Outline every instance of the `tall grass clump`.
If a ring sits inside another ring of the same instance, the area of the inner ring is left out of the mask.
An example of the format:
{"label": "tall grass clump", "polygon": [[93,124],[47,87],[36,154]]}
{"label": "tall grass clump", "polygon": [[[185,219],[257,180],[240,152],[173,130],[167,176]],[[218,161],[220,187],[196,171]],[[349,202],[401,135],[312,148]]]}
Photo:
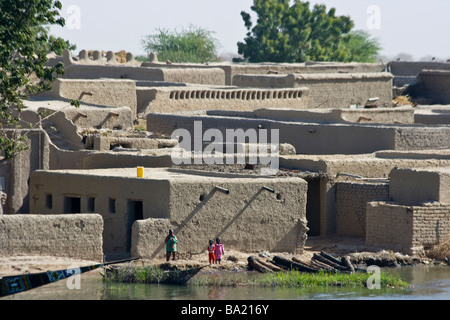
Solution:
{"label": "tall grass clump", "polygon": [[450,237],[447,237],[438,244],[434,245],[427,253],[427,257],[438,260],[445,261],[446,259],[447,263],[450,256]]}
{"label": "tall grass clump", "polygon": [[170,60],[171,62],[184,63],[199,63],[214,62],[221,61],[217,54],[218,49],[220,45],[217,39],[214,38],[212,31],[190,25],[188,28],[184,28],[180,31],[176,30],[161,29],[157,29],[156,33],[145,36],[141,41],[142,47],[148,54],[152,52],[156,53],[160,61]]}
{"label": "tall grass clump", "polygon": [[158,283],[164,280],[166,276],[163,270],[162,270],[156,266],[151,265],[147,266],[129,266],[118,268],[112,271],[107,273],[106,279],[115,282],[138,283]]}

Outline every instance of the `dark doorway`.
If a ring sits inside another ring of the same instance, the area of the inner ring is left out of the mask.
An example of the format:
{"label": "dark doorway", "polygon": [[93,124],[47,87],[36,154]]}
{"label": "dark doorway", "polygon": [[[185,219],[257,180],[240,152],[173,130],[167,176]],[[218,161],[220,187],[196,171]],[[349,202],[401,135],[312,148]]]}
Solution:
{"label": "dark doorway", "polygon": [[46,194],[46,208],[48,209],[52,209],[53,207],[53,201],[52,194]]}
{"label": "dark doorway", "polygon": [[81,213],[81,198],[79,197],[65,197],[64,200],[64,213]]}
{"label": "dark doorway", "polygon": [[309,231],[307,232],[308,236],[320,236],[320,211],[321,207],[320,202],[321,204],[320,187],[321,183],[320,182],[320,178],[311,177],[306,179],[308,183],[307,199],[306,212],[306,217],[308,224]]}
{"label": "dark doorway", "polygon": [[133,223],[137,220],[142,220],[143,218],[143,203],[142,201],[138,201],[128,200],[127,205],[127,222],[128,220],[127,227],[127,244],[126,248],[127,252],[131,252],[132,227]]}

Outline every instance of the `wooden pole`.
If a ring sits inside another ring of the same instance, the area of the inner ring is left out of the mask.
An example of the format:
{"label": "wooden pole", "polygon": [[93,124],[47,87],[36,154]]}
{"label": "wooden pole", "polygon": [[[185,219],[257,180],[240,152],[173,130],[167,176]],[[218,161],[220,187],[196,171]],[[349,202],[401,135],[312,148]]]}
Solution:
{"label": "wooden pole", "polygon": [[344,267],[340,264],[338,264],[328,259],[321,255],[314,253],[313,258],[334,268],[338,270],[345,271],[347,271],[347,268]]}
{"label": "wooden pole", "polygon": [[273,270],[271,270],[257,261],[256,257],[252,256],[249,256],[247,260],[250,267],[257,271],[263,273],[270,272]]}
{"label": "wooden pole", "polygon": [[278,256],[274,256],[273,260],[276,262],[286,266],[287,267],[296,270],[300,271],[313,273],[318,272],[318,270],[296,262],[291,260],[286,259]]}
{"label": "wooden pole", "polygon": [[355,269],[352,264],[349,257],[348,256],[344,256],[342,259],[343,265],[347,267],[352,273],[355,272]]}

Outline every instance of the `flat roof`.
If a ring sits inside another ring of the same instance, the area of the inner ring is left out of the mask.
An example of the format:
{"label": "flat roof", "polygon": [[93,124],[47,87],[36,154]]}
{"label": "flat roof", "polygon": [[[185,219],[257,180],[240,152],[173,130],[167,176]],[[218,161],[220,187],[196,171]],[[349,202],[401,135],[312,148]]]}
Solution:
{"label": "flat roof", "polygon": [[35,172],[43,174],[71,175],[82,176],[109,177],[130,178],[150,180],[173,180],[191,182],[193,181],[202,182],[222,180],[227,183],[235,181],[244,182],[254,182],[272,180],[286,181],[286,179],[301,179],[297,177],[285,177],[251,174],[238,174],[209,171],[187,169],[167,168],[144,168],[142,178],[137,178],[137,167],[131,168],[118,168],[96,169],[64,170],[39,170]]}

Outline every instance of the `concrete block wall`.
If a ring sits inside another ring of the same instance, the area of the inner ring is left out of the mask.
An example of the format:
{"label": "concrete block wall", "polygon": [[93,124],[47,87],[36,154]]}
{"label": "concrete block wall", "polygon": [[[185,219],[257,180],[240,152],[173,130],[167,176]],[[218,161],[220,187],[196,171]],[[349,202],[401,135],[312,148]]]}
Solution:
{"label": "concrete block wall", "polygon": [[2,244],[2,250],[0,250],[0,255],[5,256],[12,256],[35,255],[64,257],[88,260],[103,261],[103,243],[102,239],[103,223],[102,217],[96,214],[52,215],[28,215],[6,215],[0,216],[0,240]]}
{"label": "concrete block wall", "polygon": [[389,198],[389,183],[336,182],[336,209],[337,213],[336,224],[337,224],[336,233],[343,236],[353,236],[364,237],[366,232],[366,203],[378,200],[384,200]]}
{"label": "concrete block wall", "polygon": [[424,207],[414,206],[409,206],[380,202],[372,202],[367,204],[366,235],[365,243],[369,246],[388,248],[394,250],[398,250],[410,254],[422,253],[425,247],[437,244],[450,236],[450,207],[437,205]]}

